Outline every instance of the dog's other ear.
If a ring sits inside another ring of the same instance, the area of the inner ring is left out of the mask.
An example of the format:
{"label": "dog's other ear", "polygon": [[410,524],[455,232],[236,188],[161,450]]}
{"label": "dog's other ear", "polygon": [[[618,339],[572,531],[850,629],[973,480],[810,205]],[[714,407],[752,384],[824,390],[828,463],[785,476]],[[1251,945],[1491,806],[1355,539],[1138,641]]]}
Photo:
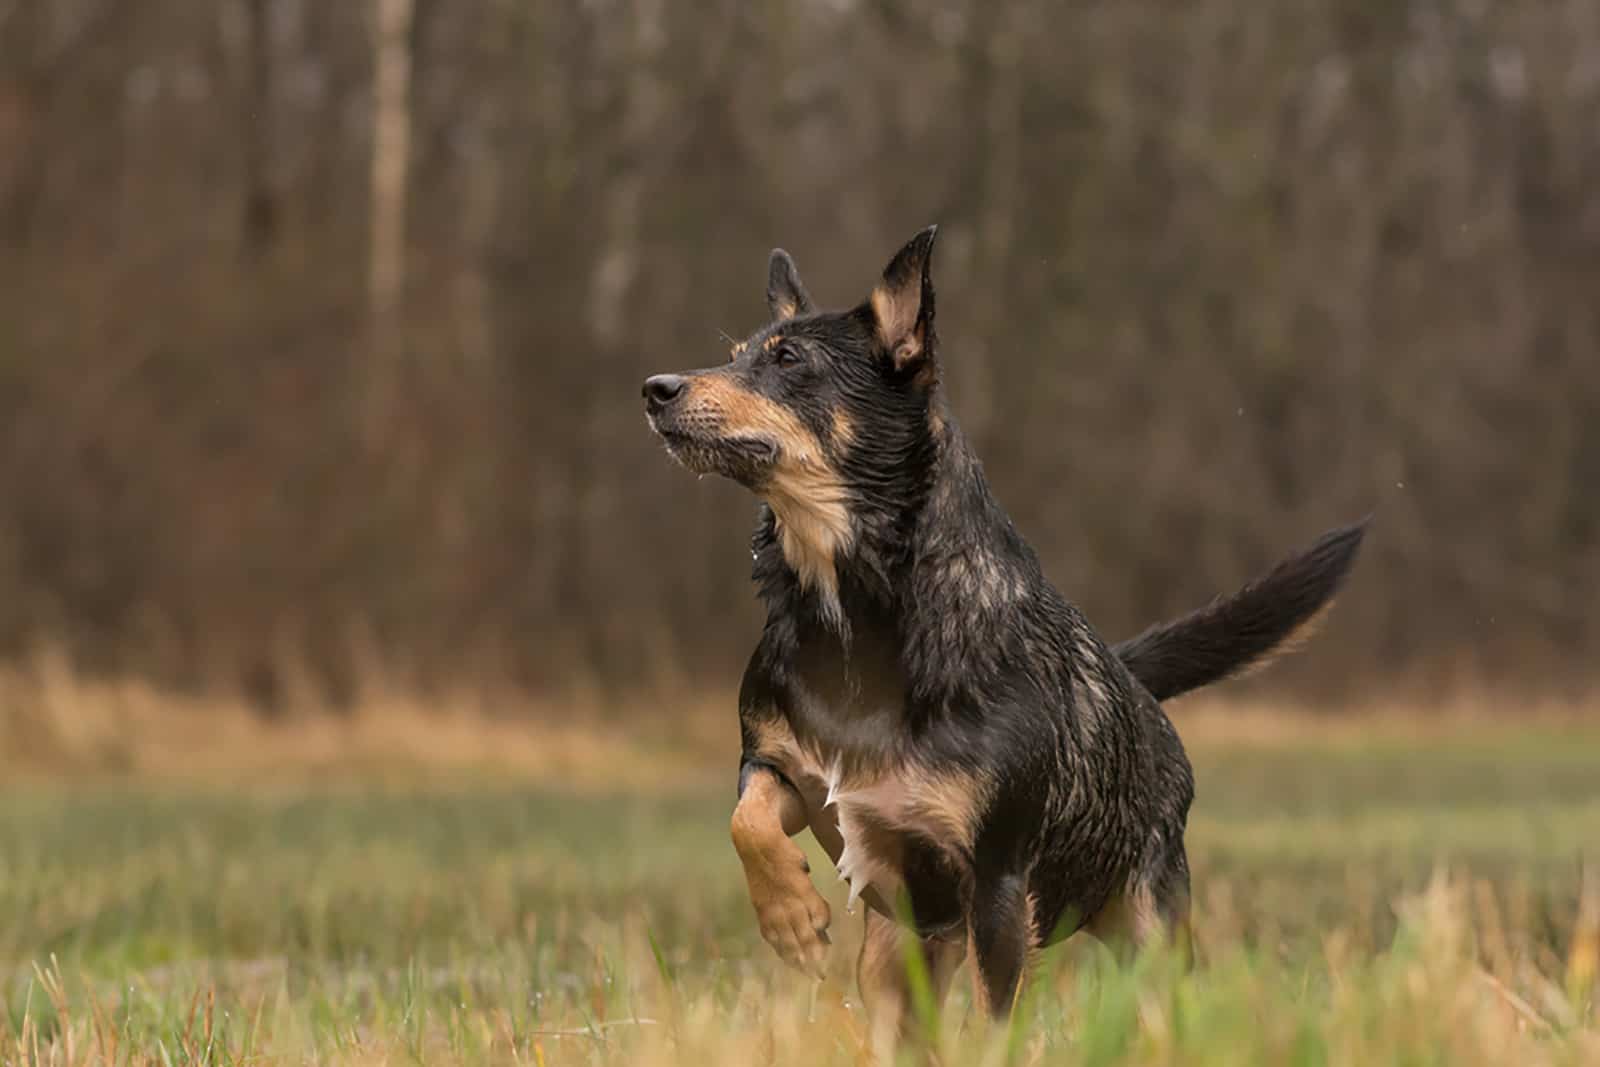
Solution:
{"label": "dog's other ear", "polygon": [[770,253],[767,289],[767,299],[772,322],[780,322],[813,311],[813,305],[800,279],[792,258],[780,247]]}
{"label": "dog's other ear", "polygon": [[882,280],[871,293],[870,303],[879,339],[897,370],[904,370],[932,358],[935,353],[936,339],[934,328],[934,293],[929,264],[938,227],[930,226],[914,237],[900,250],[884,270]]}

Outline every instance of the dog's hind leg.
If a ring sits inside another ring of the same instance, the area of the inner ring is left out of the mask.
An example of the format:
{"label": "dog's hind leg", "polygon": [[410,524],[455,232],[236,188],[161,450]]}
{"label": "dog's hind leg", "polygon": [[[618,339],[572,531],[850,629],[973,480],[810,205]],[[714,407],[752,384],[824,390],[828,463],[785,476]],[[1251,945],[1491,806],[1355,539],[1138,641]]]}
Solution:
{"label": "dog's hind leg", "polygon": [[908,1021],[904,1015],[913,997],[910,951],[919,951],[935,1007],[942,1005],[954,974],[965,954],[965,945],[960,941],[920,938],[913,930],[869,908],[865,918],[865,935],[858,960],[857,977],[861,996],[868,1013],[875,1038],[903,1034]]}
{"label": "dog's hind leg", "polygon": [[1128,960],[1141,949],[1164,940],[1188,959],[1191,952],[1189,874],[1185,852],[1181,842],[1160,852],[1156,861],[1135,875],[1126,889],[1114,895],[1087,924],[1088,931],[1124,960]]}

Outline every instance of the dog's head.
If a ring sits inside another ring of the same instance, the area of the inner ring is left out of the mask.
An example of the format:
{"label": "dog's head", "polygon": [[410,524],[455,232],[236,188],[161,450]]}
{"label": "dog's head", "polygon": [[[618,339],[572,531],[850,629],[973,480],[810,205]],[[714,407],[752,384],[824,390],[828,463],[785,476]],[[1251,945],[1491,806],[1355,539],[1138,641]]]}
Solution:
{"label": "dog's head", "polygon": [[767,287],[770,322],[733,347],[726,363],[714,368],[650,377],[643,390],[649,423],[678,461],[693,472],[722,474],[745,485],[773,507],[784,552],[806,585],[830,582],[835,554],[850,547],[857,534],[855,517],[862,505],[879,504],[884,511],[905,498],[934,431],[929,405],[937,378],[934,292],[929,270],[935,227],[917,234],[892,260],[865,302],[845,312],[817,311],[787,254],[779,248],[770,257]]}
{"label": "dog's head", "polygon": [[771,322],[732,347],[728,361],[722,367],[649,377],[643,388],[649,422],[676,459],[693,472],[725,474],[762,495],[785,492],[797,482],[843,481],[846,466],[871,468],[875,449],[887,465],[899,459],[894,446],[907,435],[926,431],[927,396],[936,375],[932,285],[928,269],[936,229],[930,227],[911,240],[892,260],[866,302],[846,312],[816,311],[788,254],[779,248],[771,254],[767,291]]}

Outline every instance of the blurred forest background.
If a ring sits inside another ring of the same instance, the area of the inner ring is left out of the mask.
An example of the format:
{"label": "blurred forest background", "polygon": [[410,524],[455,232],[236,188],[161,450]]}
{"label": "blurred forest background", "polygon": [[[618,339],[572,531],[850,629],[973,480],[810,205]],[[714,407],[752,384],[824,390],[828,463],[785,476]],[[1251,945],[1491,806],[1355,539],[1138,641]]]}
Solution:
{"label": "blurred forest background", "polygon": [[857,302],[903,239],[938,221],[941,328],[952,402],[1000,494],[1056,581],[1114,638],[1231,588],[1327,527],[1375,510],[1377,523],[1351,588],[1319,642],[1262,684],[1357,698],[1392,682],[1467,678],[1539,692],[1585,686],[1600,656],[1600,5],[1590,0],[1191,0],[1182,4],[1104,0],[789,0],[681,5],[645,0],[0,0],[0,656],[59,648],[77,671],[184,688],[239,687],[272,709],[301,677],[337,699],[371,668],[425,690],[466,679],[533,690],[733,685],[761,621],[746,572],[753,503],[741,489],[672,468],[645,427],[637,388],[647,373],[713,364],[763,316],[765,254],[784,245],[824,304]]}

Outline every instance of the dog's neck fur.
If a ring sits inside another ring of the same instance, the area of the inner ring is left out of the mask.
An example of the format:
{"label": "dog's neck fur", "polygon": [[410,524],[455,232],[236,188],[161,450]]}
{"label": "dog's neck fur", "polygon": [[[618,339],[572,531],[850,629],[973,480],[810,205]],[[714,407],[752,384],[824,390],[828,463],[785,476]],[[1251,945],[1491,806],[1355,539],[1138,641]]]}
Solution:
{"label": "dog's neck fur", "polygon": [[981,683],[1002,654],[994,622],[1036,591],[1042,580],[1035,557],[991,494],[976,455],[936,393],[930,399],[928,431],[905,457],[895,477],[875,479],[871,496],[853,490],[848,498],[767,492],[768,507],[753,539],[754,575],[772,619],[816,618],[848,651],[855,627],[891,623],[899,636],[910,688],[930,696],[966,684],[962,678]]}
{"label": "dog's neck fur", "polygon": [[775,478],[763,497],[772,513],[772,528],[782,555],[802,591],[808,591],[816,597],[820,613],[839,633],[849,632],[839,592],[839,561],[853,552],[856,540],[856,526],[852,516],[847,492],[836,476],[818,471],[810,473],[804,470]]}

